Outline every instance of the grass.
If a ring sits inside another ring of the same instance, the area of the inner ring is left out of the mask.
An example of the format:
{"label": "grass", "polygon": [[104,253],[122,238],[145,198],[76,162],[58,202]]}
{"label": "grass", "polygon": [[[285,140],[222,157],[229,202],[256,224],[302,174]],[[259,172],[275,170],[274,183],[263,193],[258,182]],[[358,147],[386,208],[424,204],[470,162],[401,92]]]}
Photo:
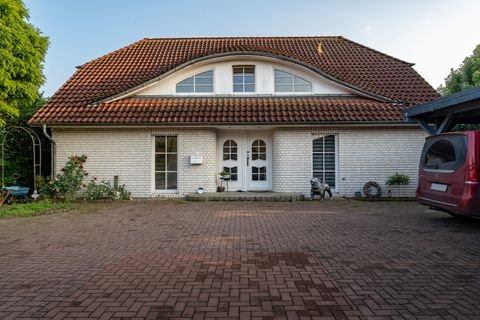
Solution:
{"label": "grass", "polygon": [[0,206],[0,218],[9,217],[28,217],[51,213],[55,212],[59,210],[72,209],[73,205],[70,203],[60,203],[54,202],[47,200],[41,200],[43,201],[32,202],[24,204],[17,203],[10,205]]}

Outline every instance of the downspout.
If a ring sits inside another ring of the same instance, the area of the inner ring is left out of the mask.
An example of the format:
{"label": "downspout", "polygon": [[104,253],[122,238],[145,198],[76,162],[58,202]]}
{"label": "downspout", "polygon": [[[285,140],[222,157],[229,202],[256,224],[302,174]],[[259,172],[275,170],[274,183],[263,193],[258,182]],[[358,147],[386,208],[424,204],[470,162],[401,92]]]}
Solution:
{"label": "downspout", "polygon": [[55,175],[55,154],[56,144],[52,137],[47,133],[47,127],[46,123],[44,123],[42,124],[43,132],[44,136],[51,142],[51,177],[52,179]]}

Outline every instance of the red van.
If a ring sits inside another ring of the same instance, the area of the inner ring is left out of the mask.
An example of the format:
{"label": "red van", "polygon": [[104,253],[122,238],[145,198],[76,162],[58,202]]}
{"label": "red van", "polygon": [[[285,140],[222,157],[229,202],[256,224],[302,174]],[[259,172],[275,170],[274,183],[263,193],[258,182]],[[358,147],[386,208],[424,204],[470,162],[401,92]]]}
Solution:
{"label": "red van", "polygon": [[480,188],[479,184],[480,178],[480,131],[467,131],[465,132],[455,132],[431,136],[427,138],[421,155],[419,169],[419,182],[416,194],[418,202],[438,210],[445,211],[454,216],[480,216]]}

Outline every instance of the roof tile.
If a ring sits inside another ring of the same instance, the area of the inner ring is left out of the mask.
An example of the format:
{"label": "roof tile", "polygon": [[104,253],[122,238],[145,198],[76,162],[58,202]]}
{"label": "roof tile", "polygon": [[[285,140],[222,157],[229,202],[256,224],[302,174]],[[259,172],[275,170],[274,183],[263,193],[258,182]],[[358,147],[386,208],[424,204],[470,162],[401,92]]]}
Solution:
{"label": "roof tile", "polygon": [[308,96],[297,96],[293,97],[267,97],[249,98],[245,97],[181,98],[177,97],[161,98],[127,98],[108,103],[103,103],[96,106],[86,107],[80,106],[54,109],[52,106],[48,112],[37,113],[32,120],[38,123],[47,122],[54,124],[74,124],[83,123],[110,124],[115,123],[138,124],[234,124],[251,123],[272,124],[293,123],[362,122],[398,122],[403,121],[402,112],[404,108],[394,104],[358,97],[330,97]]}
{"label": "roof tile", "polygon": [[[144,116],[136,114],[145,101],[128,99],[114,102],[110,107],[104,106],[92,109],[84,107],[90,104],[126,91],[153,79],[191,60],[216,54],[235,52],[264,52],[290,58],[309,65],[325,74],[355,87],[409,106],[430,101],[438,97],[434,89],[412,68],[412,64],[405,62],[341,37],[242,37],[238,38],[181,38],[145,39],[89,62],[80,67],[39,112],[31,119],[30,123],[60,123],[64,120],[70,122],[84,122],[88,118],[90,122],[98,122],[97,117],[103,117],[103,121],[111,121],[112,117],[119,121],[131,122],[131,119],[144,118]],[[251,98],[229,100],[228,108],[239,108],[245,105],[254,105],[265,113],[266,117],[271,116],[270,108],[281,110],[278,103],[291,113],[293,107],[278,99]],[[182,105],[186,110],[183,118],[192,116],[192,105],[197,99],[158,99],[163,111],[166,106],[161,101],[169,101],[177,117],[179,110],[175,104]],[[313,106],[309,103],[319,99],[296,99],[296,108],[325,108],[325,101],[318,106]],[[208,105],[202,108],[220,105],[225,106],[224,100],[204,99]],[[123,114],[124,120],[118,114],[120,105],[133,113]],[[158,114],[159,110],[153,110],[151,101],[148,105],[148,111]],[[136,104],[134,110],[128,109],[133,100]],[[195,117],[195,122],[200,122],[201,115]],[[160,121],[164,122],[165,118],[157,116]],[[370,114],[368,119],[375,119],[374,115]],[[286,118],[291,119],[292,115],[286,114]],[[232,117],[229,121],[236,121]]]}

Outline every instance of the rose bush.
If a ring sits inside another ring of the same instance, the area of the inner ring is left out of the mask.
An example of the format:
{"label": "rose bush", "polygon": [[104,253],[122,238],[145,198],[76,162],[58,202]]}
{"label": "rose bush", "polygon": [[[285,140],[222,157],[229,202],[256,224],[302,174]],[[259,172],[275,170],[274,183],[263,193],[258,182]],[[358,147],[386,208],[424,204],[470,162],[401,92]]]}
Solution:
{"label": "rose bush", "polygon": [[49,195],[50,197],[55,199],[61,196],[65,202],[69,202],[75,200],[78,192],[82,187],[84,178],[89,174],[84,170],[84,165],[87,160],[87,156],[85,155],[77,156],[79,155],[73,155],[67,160],[65,167],[61,169],[62,173],[49,180],[45,183],[40,191]]}
{"label": "rose bush", "polygon": [[109,181],[101,181],[98,185],[96,182],[96,178],[93,178],[87,186],[85,191],[83,195],[86,200],[94,200],[92,201],[104,199],[115,200],[130,200],[131,196],[131,192],[126,189],[125,185],[121,185],[116,187],[111,185]]}

